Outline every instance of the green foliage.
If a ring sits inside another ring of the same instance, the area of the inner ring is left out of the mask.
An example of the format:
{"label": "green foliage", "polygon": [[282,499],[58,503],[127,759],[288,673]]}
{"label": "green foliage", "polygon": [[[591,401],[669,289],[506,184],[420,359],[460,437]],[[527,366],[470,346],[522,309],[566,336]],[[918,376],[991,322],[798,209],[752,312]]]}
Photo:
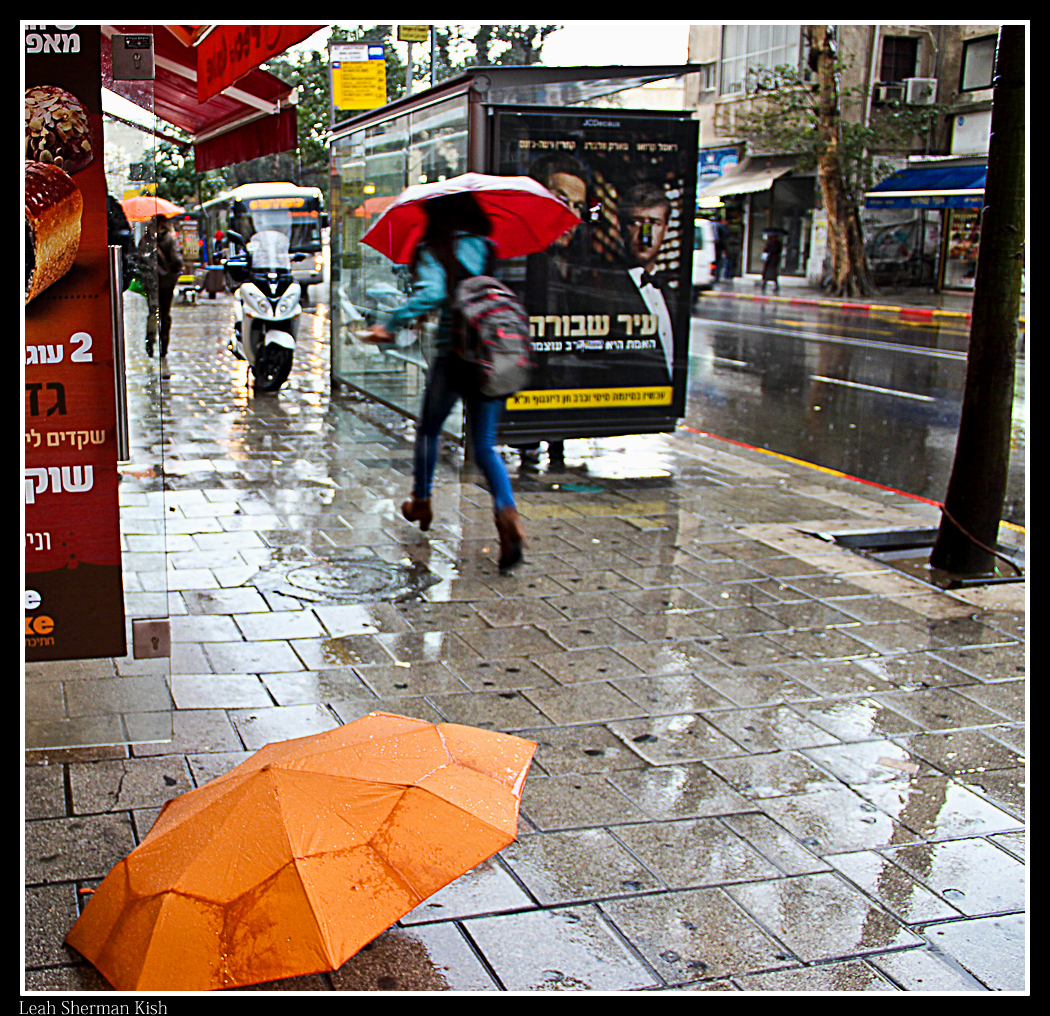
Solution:
{"label": "green foliage", "polygon": [[221,171],[212,171],[196,175],[192,151],[170,142],[162,140],[144,154],[143,161],[154,166],[157,195],[187,208],[208,200],[220,192],[225,186],[225,177]]}
{"label": "green foliage", "polygon": [[[782,65],[771,69],[752,69],[748,70],[747,91],[753,101],[750,112],[738,114],[733,125],[733,133],[747,140],[754,151],[798,154],[800,170],[813,170],[826,146],[818,125],[820,110],[820,91],[805,69]],[[894,171],[886,156],[914,150],[916,139],[925,135],[944,111],[942,106],[911,106],[895,101],[874,106],[866,124],[862,117],[843,116],[842,109],[862,109],[865,99],[862,89],[842,89],[838,95],[838,106],[833,113],[836,120],[839,157],[846,192],[859,206],[864,193]]]}

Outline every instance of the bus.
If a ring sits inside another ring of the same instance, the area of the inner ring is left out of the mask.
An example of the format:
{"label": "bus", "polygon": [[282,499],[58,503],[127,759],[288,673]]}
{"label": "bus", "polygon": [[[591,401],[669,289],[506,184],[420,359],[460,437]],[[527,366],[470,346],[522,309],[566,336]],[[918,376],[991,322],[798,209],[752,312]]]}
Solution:
{"label": "bus", "polygon": [[298,186],[287,182],[243,184],[203,204],[200,208],[203,235],[206,241],[209,263],[216,263],[221,252],[216,250],[216,234],[233,230],[248,240],[257,232],[264,230],[278,230],[289,236],[289,253],[303,252],[311,256],[293,265],[293,275],[303,288],[305,298],[307,286],[323,282],[322,228],[328,224],[328,216],[323,211],[323,195],[319,188]]}

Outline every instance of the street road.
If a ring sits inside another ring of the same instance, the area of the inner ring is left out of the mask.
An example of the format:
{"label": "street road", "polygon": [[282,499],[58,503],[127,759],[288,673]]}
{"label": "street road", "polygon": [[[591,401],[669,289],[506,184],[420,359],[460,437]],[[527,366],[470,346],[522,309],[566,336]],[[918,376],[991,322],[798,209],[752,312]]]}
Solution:
{"label": "street road", "polygon": [[[965,318],[941,317],[914,322],[894,312],[864,313],[704,295],[692,319],[689,392],[686,426],[814,463],[863,479],[942,502],[952,468],[965,379],[969,324]],[[1016,375],[1011,463],[1004,520],[1025,525],[1025,378],[1024,335],[1021,331]]]}

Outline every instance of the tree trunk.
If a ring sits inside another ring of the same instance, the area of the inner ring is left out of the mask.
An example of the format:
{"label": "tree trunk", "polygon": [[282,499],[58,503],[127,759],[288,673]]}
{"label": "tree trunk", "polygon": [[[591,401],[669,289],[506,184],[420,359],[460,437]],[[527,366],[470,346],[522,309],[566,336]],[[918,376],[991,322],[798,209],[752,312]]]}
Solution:
{"label": "tree trunk", "polygon": [[930,559],[931,566],[958,577],[994,575],[994,557],[1008,477],[1017,334],[1024,247],[1025,101],[1025,26],[1001,26],[996,55],[990,147],[971,324],[966,383],[955,457],[939,532]]}
{"label": "tree trunk", "polygon": [[831,29],[823,24],[809,28],[810,47],[817,55],[817,69],[819,88],[818,129],[822,139],[822,151],[818,158],[818,175],[828,232],[828,251],[831,263],[831,275],[826,287],[833,295],[844,296],[868,295],[874,291],[865,257],[858,211],[850,200],[844,182],[839,151],[839,121],[840,117],[838,87],[835,72],[835,54]]}

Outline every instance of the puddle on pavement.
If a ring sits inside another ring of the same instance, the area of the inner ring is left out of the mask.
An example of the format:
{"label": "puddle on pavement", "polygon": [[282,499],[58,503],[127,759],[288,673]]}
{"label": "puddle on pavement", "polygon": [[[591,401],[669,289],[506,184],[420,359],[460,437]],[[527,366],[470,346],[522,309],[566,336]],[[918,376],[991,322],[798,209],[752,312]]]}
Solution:
{"label": "puddle on pavement", "polygon": [[277,593],[311,604],[339,605],[410,599],[441,580],[419,561],[409,565],[390,564],[371,558],[322,559],[309,562],[276,562],[256,573],[251,582],[261,593]]}

